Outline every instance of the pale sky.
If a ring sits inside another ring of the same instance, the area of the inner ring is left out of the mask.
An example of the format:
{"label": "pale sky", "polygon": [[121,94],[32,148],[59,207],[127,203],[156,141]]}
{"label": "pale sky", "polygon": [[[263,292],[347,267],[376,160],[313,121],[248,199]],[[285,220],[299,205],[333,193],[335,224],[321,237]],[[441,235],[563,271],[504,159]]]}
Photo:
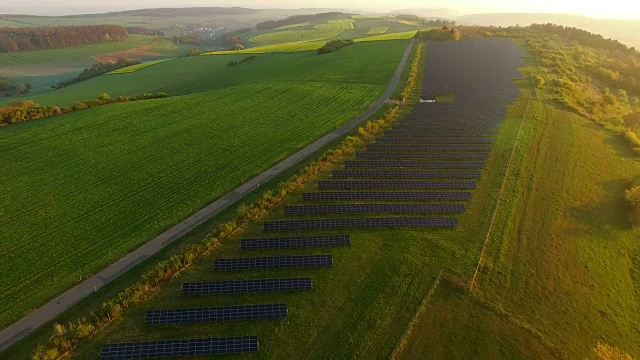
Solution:
{"label": "pale sky", "polygon": [[640,1],[626,0],[515,0],[511,1],[491,0],[472,1],[468,0],[450,0],[446,1],[418,0],[322,0],[315,1],[275,0],[133,0],[112,0],[103,2],[92,0],[0,0],[0,13],[56,14],[55,15],[99,12],[156,7],[220,6],[238,6],[258,8],[334,8],[363,9],[373,11],[386,11],[404,8],[445,8],[454,10],[461,14],[496,12],[541,12],[566,13],[603,18],[632,19],[640,20]]}

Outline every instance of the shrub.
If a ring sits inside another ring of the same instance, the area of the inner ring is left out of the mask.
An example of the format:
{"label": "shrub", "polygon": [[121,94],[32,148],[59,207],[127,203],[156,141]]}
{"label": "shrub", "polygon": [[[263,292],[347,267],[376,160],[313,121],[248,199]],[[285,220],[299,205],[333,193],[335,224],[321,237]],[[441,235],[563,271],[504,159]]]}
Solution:
{"label": "shrub", "polygon": [[345,40],[333,40],[328,42],[316,51],[320,55],[329,53],[334,52],[340,49],[353,44],[353,40],[347,39],[343,39]]}

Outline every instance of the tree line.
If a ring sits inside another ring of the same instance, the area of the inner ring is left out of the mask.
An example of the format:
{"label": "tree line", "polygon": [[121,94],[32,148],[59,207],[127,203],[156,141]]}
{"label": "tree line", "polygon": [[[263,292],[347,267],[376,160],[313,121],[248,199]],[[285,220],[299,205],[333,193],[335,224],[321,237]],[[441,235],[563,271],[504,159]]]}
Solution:
{"label": "tree line", "polygon": [[27,83],[21,84],[16,84],[10,81],[3,77],[0,77],[0,97],[9,97],[28,93],[32,89],[31,85]]}
{"label": "tree line", "polygon": [[232,60],[227,63],[227,67],[233,67],[238,65],[258,58],[258,56],[254,55],[249,55],[251,56],[247,56],[240,60]]}
{"label": "tree line", "polygon": [[78,102],[71,106],[62,108],[55,106],[43,106],[31,100],[25,100],[14,102],[0,108],[0,126],[5,126],[62,114],[110,104],[129,102],[161,98],[167,98],[169,95],[165,93],[160,93],[154,94],[148,93],[136,96],[124,96],[112,97],[105,92],[96,99]]}
{"label": "tree line", "polygon": [[454,27],[456,24],[456,22],[452,20],[436,19],[426,19],[422,17],[414,15],[406,14],[395,15],[396,19],[416,22],[422,25],[432,26],[437,27]]}
{"label": "tree line", "polygon": [[0,28],[0,52],[16,52],[60,48],[77,46],[87,44],[111,41],[120,41],[125,39],[128,33],[125,27],[113,25],[95,25],[91,26],[74,26],[52,27],[28,28],[16,28],[4,27]]}
{"label": "tree line", "polygon": [[119,58],[116,63],[96,63],[89,67],[84,69],[77,77],[57,83],[51,86],[54,89],[58,89],[70,86],[83,81],[99,76],[118,69],[130,66],[137,65],[141,63],[140,61],[124,59],[125,58]]}
{"label": "tree line", "polygon": [[317,51],[318,55],[326,54],[329,53],[337,51],[340,49],[353,44],[354,42],[353,40],[349,39],[345,39],[341,40],[333,40],[328,42],[320,48]]}
{"label": "tree line", "polygon": [[423,41],[456,41],[460,40],[461,36],[460,31],[455,28],[449,28],[445,26],[437,29],[424,30],[416,32],[416,39]]}

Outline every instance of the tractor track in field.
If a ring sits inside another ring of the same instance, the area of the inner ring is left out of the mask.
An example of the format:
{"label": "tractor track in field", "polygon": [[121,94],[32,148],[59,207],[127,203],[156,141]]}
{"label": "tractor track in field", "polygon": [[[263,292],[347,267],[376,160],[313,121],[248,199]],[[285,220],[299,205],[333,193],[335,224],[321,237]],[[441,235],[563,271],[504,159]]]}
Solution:
{"label": "tractor track in field", "polygon": [[68,309],[117,277],[168,246],[176,240],[237,202],[266,182],[281,174],[315,153],[324,146],[355,128],[379,110],[392,95],[399,82],[413,47],[415,40],[411,39],[384,93],[364,112],[347,123],[325,135],[237,188],[192,215],[120,259],[42,306],[6,328],[0,331],[0,351],[4,350],[33,331],[52,321]]}

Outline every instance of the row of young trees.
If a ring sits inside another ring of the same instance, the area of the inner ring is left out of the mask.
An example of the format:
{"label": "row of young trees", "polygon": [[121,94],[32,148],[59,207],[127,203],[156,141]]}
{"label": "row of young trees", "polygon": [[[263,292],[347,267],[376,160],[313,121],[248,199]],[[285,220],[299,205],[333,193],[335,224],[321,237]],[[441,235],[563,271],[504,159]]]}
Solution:
{"label": "row of young trees", "polygon": [[460,40],[461,36],[460,31],[455,28],[450,28],[445,26],[441,28],[428,30],[423,30],[416,33],[416,39],[423,41],[456,41]]}
{"label": "row of young trees", "polygon": [[125,58],[119,58],[116,63],[96,63],[89,67],[84,69],[77,77],[57,83],[51,86],[52,88],[57,89],[63,88],[84,81],[107,73],[118,69],[134,65],[140,64],[140,61],[124,59]]}
{"label": "row of young trees", "polygon": [[124,96],[112,97],[104,92],[96,99],[78,102],[71,106],[62,108],[55,106],[43,106],[31,100],[25,100],[11,103],[3,107],[0,107],[0,126],[4,126],[39,119],[61,114],[111,104],[169,97],[167,93],[161,93],[153,94],[149,93],[137,96]]}
{"label": "row of young trees", "polygon": [[[400,113],[400,107],[396,105],[390,108],[381,119],[374,122],[368,121],[366,125],[359,128],[356,135],[347,137],[337,148],[326,152],[319,160],[312,162],[295,175],[280,184],[275,192],[268,191],[256,202],[249,205],[243,204],[238,208],[237,215],[210,233],[198,243],[187,245],[182,253],[173,256],[168,260],[159,262],[155,267],[144,274],[140,281],[128,287],[113,298],[105,302],[97,309],[91,312],[88,317],[83,317],[66,325],[54,324],[52,334],[45,343],[40,343],[31,356],[31,360],[53,360],[74,350],[74,346],[121,316],[126,309],[145,302],[158,290],[161,285],[190,268],[194,261],[211,253],[224,241],[244,230],[249,223],[263,218],[289,195],[311,181],[316,181],[321,172],[333,167],[349,155],[353,155],[357,147],[374,138],[396,121]],[[415,82],[404,87],[416,91]],[[419,57],[422,51],[418,51],[415,56]]]}
{"label": "row of young trees", "polygon": [[353,44],[354,42],[353,40],[349,39],[344,39],[342,40],[333,40],[326,43],[322,47],[317,50],[317,54],[321,55],[337,51],[340,49]]}
{"label": "row of young trees", "polygon": [[258,58],[258,56],[254,55],[249,55],[251,56],[247,56],[240,60],[232,60],[227,63],[227,67],[233,67],[243,63],[245,63],[249,61],[254,60]]}
{"label": "row of young trees", "polygon": [[0,52],[16,52],[48,49],[69,47],[81,45],[85,44],[124,40],[127,36],[127,29],[121,26],[111,25],[94,25],[90,26],[75,26],[53,27],[27,28],[16,28],[4,27],[0,28]]}

